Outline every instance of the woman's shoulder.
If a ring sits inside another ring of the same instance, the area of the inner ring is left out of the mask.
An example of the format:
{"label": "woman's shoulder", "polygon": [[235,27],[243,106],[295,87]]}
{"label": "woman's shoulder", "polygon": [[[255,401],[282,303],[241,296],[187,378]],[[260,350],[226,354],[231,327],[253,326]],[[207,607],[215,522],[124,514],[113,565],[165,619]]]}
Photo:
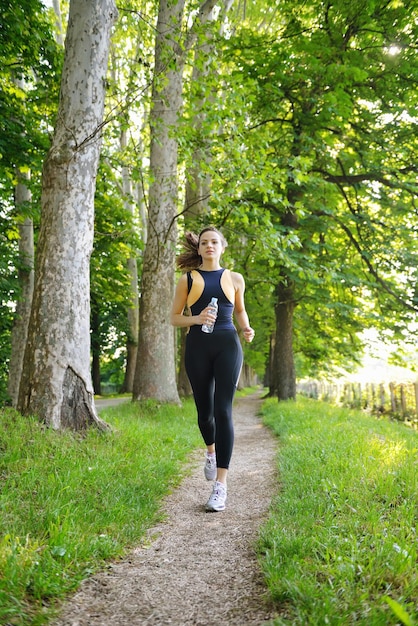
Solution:
{"label": "woman's shoulder", "polygon": [[227,270],[230,274],[232,282],[234,286],[235,290],[237,290],[244,287],[245,283],[243,276],[238,272],[233,271],[231,270]]}
{"label": "woman's shoulder", "polygon": [[194,276],[199,275],[199,271],[196,269],[190,269],[188,270],[183,272],[180,276],[178,280],[178,282],[183,281],[181,282],[186,282],[191,278],[196,277]]}

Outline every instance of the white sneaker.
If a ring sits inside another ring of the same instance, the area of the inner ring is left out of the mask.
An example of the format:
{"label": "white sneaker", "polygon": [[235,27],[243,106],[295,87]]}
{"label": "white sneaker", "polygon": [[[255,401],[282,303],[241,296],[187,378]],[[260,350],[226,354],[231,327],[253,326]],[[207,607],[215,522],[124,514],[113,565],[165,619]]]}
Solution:
{"label": "white sneaker", "polygon": [[206,459],[204,467],[204,473],[205,477],[208,481],[215,480],[217,472],[216,459],[216,455],[208,455],[208,453],[206,453]]}
{"label": "white sneaker", "polygon": [[210,495],[209,499],[206,504],[206,511],[210,511],[217,512],[225,510],[225,505],[227,497],[227,490],[226,485],[217,481],[214,484],[211,496]]}

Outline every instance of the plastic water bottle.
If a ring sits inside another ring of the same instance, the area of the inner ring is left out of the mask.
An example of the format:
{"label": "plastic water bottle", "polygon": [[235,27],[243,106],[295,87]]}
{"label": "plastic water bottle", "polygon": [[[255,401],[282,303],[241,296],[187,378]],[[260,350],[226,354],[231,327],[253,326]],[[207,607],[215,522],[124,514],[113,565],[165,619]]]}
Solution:
{"label": "plastic water bottle", "polygon": [[[211,312],[216,315],[218,310],[218,299],[213,297],[210,302],[209,305]],[[215,322],[210,322],[212,323],[203,324],[202,327],[202,331],[206,333],[212,333],[214,328]]]}

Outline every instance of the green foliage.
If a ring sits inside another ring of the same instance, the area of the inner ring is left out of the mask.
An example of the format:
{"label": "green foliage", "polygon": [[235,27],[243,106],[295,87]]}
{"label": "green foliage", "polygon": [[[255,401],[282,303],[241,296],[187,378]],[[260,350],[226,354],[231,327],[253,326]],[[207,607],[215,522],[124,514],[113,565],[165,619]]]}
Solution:
{"label": "green foliage", "polygon": [[385,596],[383,599],[390,607],[397,618],[406,626],[414,626],[414,623],[407,612],[400,603],[397,602],[388,596]]}
{"label": "green foliage", "polygon": [[[185,127],[199,98],[211,90],[213,97],[199,100],[200,132],[189,138],[192,145],[205,147],[202,170],[212,178],[211,213],[209,220],[222,227],[229,237],[236,268],[245,271],[249,291],[260,290],[260,298],[248,297],[250,314],[266,354],[268,338],[274,329],[275,286],[282,283],[291,287],[296,304],[294,346],[298,356],[298,374],[331,373],[336,367],[353,365],[362,354],[357,332],[366,327],[391,328],[399,338],[415,317],[417,228],[415,219],[417,130],[415,113],[418,102],[413,76],[418,71],[414,45],[416,26],[412,24],[409,3],[315,3],[281,1],[279,7],[254,7],[243,27],[238,26],[230,38],[217,37],[217,54],[207,59],[214,71],[205,84],[191,85]],[[255,28],[256,14],[262,25]]]}
{"label": "green foliage", "polygon": [[160,518],[159,508],[162,498],[183,476],[182,465],[187,455],[200,441],[200,434],[195,423],[194,405],[189,400],[183,407],[159,406],[151,402],[141,404],[128,402],[121,406],[103,411],[103,417],[114,429],[106,434],[91,429],[83,440],[70,433],[59,433],[44,429],[36,419],[24,418],[10,410],[0,412],[0,472],[2,488],[0,498],[0,622],[20,625],[45,623],[53,615],[55,602],[75,589],[81,580],[103,566],[105,561],[119,557],[140,541],[146,530]]}
{"label": "green foliage", "polygon": [[[36,226],[39,220],[39,204],[42,162],[49,146],[49,135],[52,131],[58,98],[59,76],[63,52],[55,45],[52,23],[45,7],[39,0],[25,0],[18,3],[5,0],[0,5],[0,220],[0,309],[0,404],[4,404],[7,397],[6,391],[10,353],[10,338],[12,323],[11,307],[19,297],[17,248],[18,226],[28,216],[33,217]],[[18,181],[18,169],[22,172],[31,172],[30,180],[25,181],[32,192],[33,202],[29,205],[20,205],[18,215],[15,206],[15,187]]]}
{"label": "green foliage", "polygon": [[0,406],[5,404],[8,399],[7,389],[8,379],[8,369],[10,357],[10,346],[12,323],[13,319],[12,304],[19,295],[19,292],[16,267],[16,254],[15,235],[13,232],[13,223],[11,219],[4,216],[4,212],[0,210]]}
{"label": "green foliage", "polygon": [[[125,368],[126,366],[126,356],[125,351],[117,351],[115,345],[113,355],[109,354],[109,356],[102,357],[100,372],[101,383],[109,385],[111,389],[120,390],[123,384]],[[109,347],[106,348],[105,354],[110,352]],[[109,393],[101,391],[103,393]]]}
{"label": "green foliage", "polygon": [[55,43],[52,23],[43,3],[38,0],[28,0],[18,3],[5,0],[0,7],[0,22],[2,26],[0,36],[0,152],[2,156],[1,167],[25,166],[38,171],[49,143],[48,131],[51,133],[58,99],[59,77],[62,59],[62,52]]}
{"label": "green foliage", "polygon": [[416,567],[415,515],[418,503],[415,465],[417,448],[417,433],[388,419],[379,420],[359,412],[336,408],[321,402],[299,399],[295,402],[266,401],[262,409],[264,421],[281,439],[278,461],[281,488],[274,503],[270,518],[263,528],[259,545],[260,559],[271,594],[283,616],[275,620],[274,624],[320,624],[355,623],[372,625],[397,624],[400,618],[409,623],[417,617],[415,602],[418,586]]}
{"label": "green foliage", "polygon": [[8,303],[2,302],[0,304],[0,406],[4,405],[8,400],[7,385],[8,387],[8,370],[10,355],[10,337],[12,325],[12,312]]}
{"label": "green foliage", "polygon": [[[362,355],[357,332],[373,326],[402,342],[416,314],[417,298],[416,154],[417,150],[417,107],[416,6],[409,0],[398,2],[305,2],[301,0],[259,1],[234,5],[226,18],[222,10],[213,22],[196,27],[197,45],[186,57],[184,107],[179,124],[172,129],[179,143],[179,172],[187,177],[193,168],[211,180],[210,214],[196,219],[196,230],[210,221],[223,229],[230,243],[224,262],[244,274],[247,285],[246,301],[257,338],[245,349],[247,362],[263,375],[275,326],[276,287],[283,283],[292,288],[295,302],[294,339],[298,375],[330,375],[339,367],[352,368]],[[150,183],[148,168],[149,139],[148,118],[153,80],[154,28],[158,4],[132,0],[120,8],[112,40],[101,167],[97,182],[95,247],[92,259],[92,311],[100,316],[97,342],[111,355],[125,344],[127,330],[126,311],[129,289],[125,263],[132,250],[141,250],[122,207],[121,166],[128,167],[131,180],[146,195]],[[41,168],[54,124],[63,51],[54,42],[52,9],[47,10],[40,0],[28,0],[18,3],[6,0],[0,7],[0,202],[2,217],[12,218],[6,232],[13,238],[17,222],[28,212],[39,223]],[[12,209],[17,166],[31,171],[32,204],[17,217]],[[0,267],[7,281],[14,281],[15,239],[11,239]],[[178,211],[180,230],[183,225],[183,199],[180,194]],[[186,12],[191,16],[198,3],[190,3]],[[121,148],[121,133],[127,131],[126,146]],[[193,80],[193,69],[199,70],[199,80]]]}
{"label": "green foliage", "polygon": [[93,340],[100,346],[104,354],[112,354],[119,348],[125,345],[128,332],[127,310],[132,305],[130,279],[127,269],[128,258],[135,258],[139,255],[142,245],[134,219],[125,207],[117,185],[117,177],[108,163],[102,159],[98,174],[95,201],[95,229],[94,246],[91,261],[91,304],[92,314],[98,319],[98,326],[94,328]]}

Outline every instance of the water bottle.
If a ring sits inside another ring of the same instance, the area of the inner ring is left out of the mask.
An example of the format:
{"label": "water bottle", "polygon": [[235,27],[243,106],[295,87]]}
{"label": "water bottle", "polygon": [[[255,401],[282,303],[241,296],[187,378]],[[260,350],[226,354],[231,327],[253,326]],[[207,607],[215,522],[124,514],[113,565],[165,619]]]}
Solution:
{"label": "water bottle", "polygon": [[[218,309],[218,299],[213,297],[210,302],[209,305],[211,312],[215,314],[216,316]],[[215,322],[209,322],[211,323],[203,324],[202,327],[202,331],[206,333],[212,333],[214,328]]]}

